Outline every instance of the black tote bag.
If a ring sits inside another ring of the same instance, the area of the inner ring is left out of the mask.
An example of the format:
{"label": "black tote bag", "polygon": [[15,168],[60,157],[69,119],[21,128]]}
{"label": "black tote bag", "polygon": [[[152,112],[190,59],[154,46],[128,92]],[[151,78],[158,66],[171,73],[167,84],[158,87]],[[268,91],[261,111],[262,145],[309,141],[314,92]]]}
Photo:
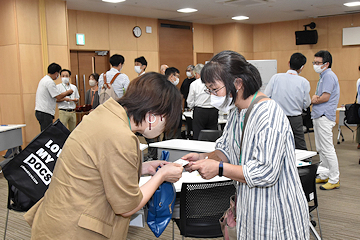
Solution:
{"label": "black tote bag", "polygon": [[70,132],[58,119],[52,124],[50,125],[31,141],[28,146],[4,166],[2,170],[6,179],[8,180],[9,184],[14,186],[30,198],[35,203],[43,197],[50,183],[56,161],[61,152],[63,146]]}
{"label": "black tote bag", "polygon": [[356,94],[355,102],[352,104],[346,104],[345,107],[345,113],[344,124],[347,126],[346,124],[360,124],[360,115],[359,117],[360,104],[356,103],[356,101],[358,94]]}

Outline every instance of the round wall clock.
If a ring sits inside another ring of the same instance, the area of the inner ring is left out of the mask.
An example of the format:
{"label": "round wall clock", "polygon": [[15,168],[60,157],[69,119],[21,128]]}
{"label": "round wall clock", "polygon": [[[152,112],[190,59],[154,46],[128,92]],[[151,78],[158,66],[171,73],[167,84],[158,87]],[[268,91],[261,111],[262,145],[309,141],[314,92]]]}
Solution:
{"label": "round wall clock", "polygon": [[135,37],[139,38],[141,36],[142,32],[141,28],[139,26],[135,26],[133,29],[133,33]]}

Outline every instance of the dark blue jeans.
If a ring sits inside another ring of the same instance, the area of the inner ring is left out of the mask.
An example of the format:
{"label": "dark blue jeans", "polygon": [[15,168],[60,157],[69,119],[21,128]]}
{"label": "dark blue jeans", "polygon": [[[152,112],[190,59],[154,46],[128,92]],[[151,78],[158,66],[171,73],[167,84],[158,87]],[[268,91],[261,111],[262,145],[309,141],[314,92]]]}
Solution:
{"label": "dark blue jeans", "polygon": [[53,123],[54,116],[50,114],[43,112],[35,110],[35,115],[40,125],[42,131],[51,124]]}

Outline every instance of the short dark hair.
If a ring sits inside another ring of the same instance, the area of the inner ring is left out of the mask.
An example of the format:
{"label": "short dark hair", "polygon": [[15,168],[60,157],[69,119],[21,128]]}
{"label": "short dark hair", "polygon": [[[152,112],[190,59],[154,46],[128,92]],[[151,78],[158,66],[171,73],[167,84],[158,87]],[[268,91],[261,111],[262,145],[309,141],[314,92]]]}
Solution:
{"label": "short dark hair", "polygon": [[331,53],[325,50],[321,50],[319,51],[313,56],[317,57],[321,57],[323,62],[323,64],[328,62],[329,63],[329,67],[327,68],[331,68],[332,64],[332,55],[330,54]]}
{"label": "short dark hair", "polygon": [[173,74],[175,75],[175,73],[179,73],[180,75],[180,71],[176,68],[174,67],[170,67],[166,69],[165,72],[165,76],[167,80],[169,76]]}
{"label": "short dark hair", "polygon": [[60,65],[56,63],[51,63],[48,67],[47,72],[48,70],[48,74],[53,74],[57,72],[59,72],[60,74],[61,69],[62,69]]}
{"label": "short dark hair", "polygon": [[62,69],[60,72],[60,76],[61,74],[61,73],[67,71],[71,77],[71,71],[67,69]]}
{"label": "short dark hair", "polygon": [[[224,105],[228,103],[230,95],[237,96],[237,91],[233,82],[237,79],[241,77],[243,86],[243,99],[246,99],[260,89],[262,85],[261,77],[259,72],[256,67],[251,64],[240,54],[236,52],[227,50],[228,51],[223,51],[214,56],[203,68],[201,72],[201,78],[204,83],[214,83],[217,81],[223,82],[226,88],[226,99]],[[234,103],[236,99],[234,97],[231,102]]]}
{"label": "short dark hair", "polygon": [[111,56],[109,60],[109,61],[111,65],[112,66],[116,67],[120,65],[118,64],[123,64],[125,60],[123,56],[118,54],[115,54]]}
{"label": "short dark hair", "polygon": [[89,79],[91,75],[92,76],[93,76],[93,77],[98,83],[99,75],[98,73],[93,73],[91,74],[90,73]]}
{"label": "short dark hair", "polygon": [[[143,65],[147,66],[147,62],[146,59],[142,56],[137,58],[136,57],[135,62],[138,62],[142,64]],[[146,70],[146,67],[145,68]]]}
{"label": "short dark hair", "polygon": [[145,118],[147,113],[151,113],[157,115],[164,115],[166,120],[165,127],[165,132],[175,131],[179,125],[182,106],[182,100],[180,92],[171,82],[167,80],[165,76],[161,74],[153,72],[149,72],[138,77],[131,81],[124,96],[117,102],[125,108],[129,117],[133,117],[134,121],[138,126]]}
{"label": "short dark hair", "polygon": [[305,65],[307,60],[305,56],[301,53],[296,53],[292,54],[292,55],[290,59],[290,68],[294,70],[298,70],[304,65]]}

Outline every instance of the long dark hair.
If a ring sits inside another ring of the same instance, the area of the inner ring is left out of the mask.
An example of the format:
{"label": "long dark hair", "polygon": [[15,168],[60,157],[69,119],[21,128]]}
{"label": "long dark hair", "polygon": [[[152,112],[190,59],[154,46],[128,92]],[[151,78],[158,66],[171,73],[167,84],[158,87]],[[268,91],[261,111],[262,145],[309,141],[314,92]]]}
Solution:
{"label": "long dark hair", "polygon": [[[234,81],[241,77],[244,90],[243,99],[245,99],[254,94],[259,90],[262,85],[261,77],[259,72],[256,67],[246,61],[246,59],[240,54],[236,52],[232,51],[222,51],[213,57],[204,67],[201,72],[201,78],[204,83],[213,83],[217,81],[223,82],[226,88],[226,98],[225,105],[229,100],[230,93],[233,96],[236,96],[236,89],[234,85]],[[234,103],[236,99],[234,97],[231,103]]]}
{"label": "long dark hair", "polygon": [[142,75],[130,82],[125,94],[118,102],[121,105],[126,109],[129,117],[133,117],[135,124],[139,124],[144,120],[147,113],[164,116],[166,120],[165,128],[165,132],[168,132],[177,128],[180,122],[182,98],[180,92],[171,82],[167,80],[165,76],[161,74],[153,72],[149,72]]}

